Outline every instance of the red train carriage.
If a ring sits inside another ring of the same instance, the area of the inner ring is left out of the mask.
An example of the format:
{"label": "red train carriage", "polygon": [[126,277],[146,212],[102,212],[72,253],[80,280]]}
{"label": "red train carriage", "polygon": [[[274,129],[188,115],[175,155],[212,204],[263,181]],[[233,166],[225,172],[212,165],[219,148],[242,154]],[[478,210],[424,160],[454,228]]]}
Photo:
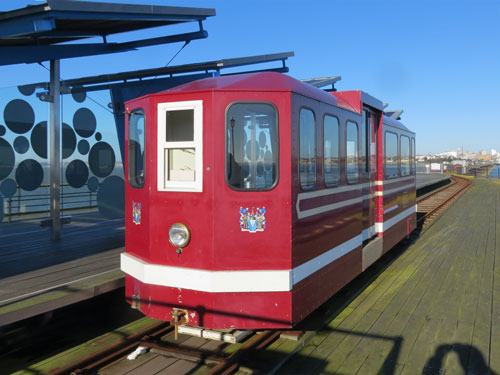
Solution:
{"label": "red train carriage", "polygon": [[122,254],[121,266],[126,275],[126,295],[128,300],[145,314],[158,319],[171,320],[173,314],[183,314],[187,324],[215,328],[281,328],[294,326],[373,262],[415,227],[415,200],[414,135],[398,122],[384,117],[381,102],[363,92],[328,93],[279,73],[255,73],[205,79],[178,87],[162,93],[149,95],[128,102],[126,169],[128,182],[126,189],[126,252]]}

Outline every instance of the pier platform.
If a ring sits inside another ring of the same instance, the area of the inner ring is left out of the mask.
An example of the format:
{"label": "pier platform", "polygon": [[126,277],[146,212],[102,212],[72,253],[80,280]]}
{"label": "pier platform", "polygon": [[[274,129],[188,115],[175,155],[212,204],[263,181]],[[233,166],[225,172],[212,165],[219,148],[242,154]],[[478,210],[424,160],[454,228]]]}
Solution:
{"label": "pier platform", "polygon": [[[328,310],[342,304],[327,325],[315,332],[298,352],[279,369],[278,374],[378,374],[395,375],[424,374],[467,374],[482,375],[500,373],[500,182],[490,180],[475,180],[472,187],[406,249],[393,256],[383,271],[374,273],[373,279],[349,299],[341,295],[332,298],[322,310]],[[286,343],[276,342],[268,351],[280,352],[280,346],[285,347]],[[381,267],[378,261],[374,266]],[[285,349],[280,356],[286,355]]]}
{"label": "pier platform", "polygon": [[430,187],[437,184],[445,183],[450,180],[450,175],[448,174],[436,173],[431,173],[427,174],[423,173],[417,173],[416,176],[416,184],[417,190],[419,190]]}
{"label": "pier platform", "polygon": [[63,226],[62,237],[59,241],[50,241],[48,229],[40,226],[40,220],[36,219],[2,224],[0,235],[0,326],[12,323],[105,293],[124,285],[124,275],[119,269],[119,254],[124,251],[124,219],[111,220],[106,219],[96,212],[73,215],[71,224]]}

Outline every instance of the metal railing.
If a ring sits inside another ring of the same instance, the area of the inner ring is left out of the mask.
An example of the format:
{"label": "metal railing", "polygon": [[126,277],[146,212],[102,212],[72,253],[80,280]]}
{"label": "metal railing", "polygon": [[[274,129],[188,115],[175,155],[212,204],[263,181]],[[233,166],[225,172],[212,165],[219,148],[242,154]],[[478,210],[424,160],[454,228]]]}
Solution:
{"label": "metal railing", "polygon": [[[7,221],[11,222],[13,216],[19,216],[31,214],[47,213],[50,212],[50,192],[35,194],[24,192],[18,185],[17,190],[15,195],[4,200],[6,205],[6,213]],[[64,187],[70,187],[70,184],[61,184],[61,216],[64,210],[68,210],[89,208],[93,208],[97,207],[97,193],[90,191],[64,192]],[[50,184],[42,184],[39,188],[49,188]]]}

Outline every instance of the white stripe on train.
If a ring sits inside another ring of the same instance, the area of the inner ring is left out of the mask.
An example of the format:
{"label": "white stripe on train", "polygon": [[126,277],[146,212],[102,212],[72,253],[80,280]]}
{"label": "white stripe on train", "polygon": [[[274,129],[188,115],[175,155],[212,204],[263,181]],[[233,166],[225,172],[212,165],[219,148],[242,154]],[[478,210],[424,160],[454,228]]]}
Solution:
{"label": "white stripe on train", "polygon": [[[296,208],[298,219],[301,219],[331,211],[348,206],[361,203],[362,201],[370,199],[374,196],[382,196],[392,194],[404,190],[415,187],[415,181],[413,183],[384,191],[375,191],[374,194],[369,194],[339,202],[334,203],[305,210],[300,210],[300,202],[303,200],[332,195],[343,193],[349,191],[362,190],[360,189],[369,187],[368,183],[341,187],[339,188],[333,188],[303,193],[299,193],[297,199]],[[400,182],[408,180],[415,177],[411,177],[409,178],[401,178],[390,182]]]}
{"label": "white stripe on train", "polygon": [[[351,239],[300,265],[290,270],[262,270],[214,271],[150,264],[138,258],[126,253],[121,253],[121,270],[127,274],[144,283],[149,284],[169,287],[190,289],[199,291],[215,293],[240,292],[287,292],[292,290],[294,285],[317,272],[341,257],[362,245],[364,234],[359,234]],[[376,232],[381,228],[386,230],[399,221],[416,211],[416,205],[402,212],[384,223],[375,223]]]}

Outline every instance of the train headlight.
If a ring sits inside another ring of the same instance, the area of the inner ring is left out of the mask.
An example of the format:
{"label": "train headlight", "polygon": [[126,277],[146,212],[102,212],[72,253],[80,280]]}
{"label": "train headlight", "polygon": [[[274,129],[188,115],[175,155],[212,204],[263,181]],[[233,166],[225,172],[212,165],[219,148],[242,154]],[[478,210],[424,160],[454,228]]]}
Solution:
{"label": "train headlight", "polygon": [[189,243],[190,237],[190,232],[186,225],[179,223],[175,223],[170,227],[169,232],[169,240],[171,244],[177,248],[181,249],[185,247]]}

